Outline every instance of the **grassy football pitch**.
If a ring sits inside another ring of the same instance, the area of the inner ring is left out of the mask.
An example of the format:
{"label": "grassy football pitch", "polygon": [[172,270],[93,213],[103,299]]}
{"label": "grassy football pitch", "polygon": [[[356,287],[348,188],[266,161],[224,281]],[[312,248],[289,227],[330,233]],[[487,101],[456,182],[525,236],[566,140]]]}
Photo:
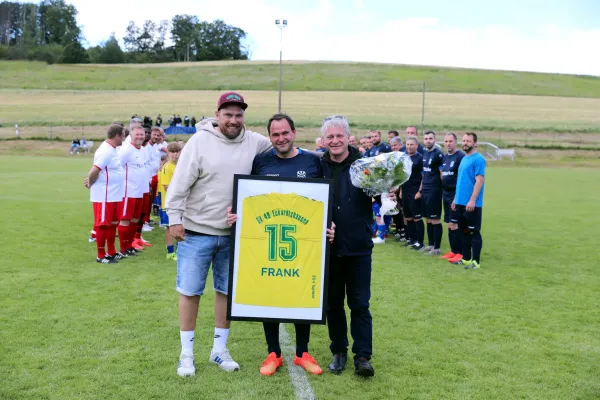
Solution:
{"label": "grassy football pitch", "polygon": [[[465,271],[442,260],[426,258],[391,242],[376,248],[373,256],[372,309],[374,320],[374,379],[365,382],[354,377],[350,369],[339,377],[328,374],[307,377],[318,399],[600,399],[600,308],[598,263],[596,254],[597,224],[593,224],[600,198],[599,169],[492,168],[488,169],[483,224],[484,245],[481,271]],[[2,261],[0,271],[0,399],[199,399],[218,398],[237,399],[296,398],[286,363],[274,377],[261,377],[257,370],[267,351],[260,323],[233,323],[228,347],[242,371],[228,374],[207,362],[212,340],[212,305],[214,296],[210,289],[202,300],[196,339],[196,377],[181,380],[176,374],[179,340],[175,283],[175,263],[165,260],[161,229],[144,236],[156,244],[139,258],[114,265],[95,264],[95,246],[86,241],[92,222],[91,207],[81,181],[91,165],[91,158],[15,157],[0,157],[2,223],[0,227]],[[311,352],[325,369],[330,360],[326,327],[316,326],[312,328]],[[293,327],[287,326],[288,333],[294,337]]]}

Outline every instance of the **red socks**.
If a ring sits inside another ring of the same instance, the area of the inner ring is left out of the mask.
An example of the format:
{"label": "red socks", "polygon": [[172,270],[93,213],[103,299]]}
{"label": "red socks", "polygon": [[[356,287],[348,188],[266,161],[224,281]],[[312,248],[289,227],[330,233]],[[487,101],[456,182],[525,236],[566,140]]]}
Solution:
{"label": "red socks", "polygon": [[129,247],[129,245],[128,236],[129,226],[127,226],[119,224],[118,226],[120,249],[123,254]]}
{"label": "red socks", "polygon": [[96,233],[97,257],[100,258],[104,258],[106,254],[105,249],[105,243],[107,239],[107,235],[108,229],[110,227],[104,226],[98,226],[96,229]]}
{"label": "red socks", "polygon": [[114,256],[117,252],[115,246],[115,242],[117,226],[116,224],[111,224],[110,226],[106,227],[107,229],[107,234],[106,238],[107,244],[107,254],[110,256]]}

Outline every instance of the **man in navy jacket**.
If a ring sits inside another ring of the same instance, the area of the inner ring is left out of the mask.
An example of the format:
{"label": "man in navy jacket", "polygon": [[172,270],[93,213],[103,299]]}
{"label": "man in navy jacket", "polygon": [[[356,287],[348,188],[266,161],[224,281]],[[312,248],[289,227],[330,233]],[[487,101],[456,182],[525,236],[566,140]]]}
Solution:
{"label": "man in navy jacket", "polygon": [[352,185],[350,177],[350,165],[356,160],[361,158],[360,151],[349,145],[350,127],[344,116],[332,116],[323,120],[321,131],[326,149],[322,162],[324,177],[334,181],[333,221],[336,225],[336,236],[332,248],[330,263],[327,318],[333,358],[329,368],[332,373],[339,374],[344,370],[348,352],[347,324],[344,303],[345,294],[348,293],[348,305],[351,311],[350,331],[354,342],[352,348],[354,355],[355,375],[369,377],[374,375],[374,370],[370,363],[372,351],[372,318],[369,310],[371,271],[371,258],[373,245],[370,226],[372,219],[372,199],[361,190]]}

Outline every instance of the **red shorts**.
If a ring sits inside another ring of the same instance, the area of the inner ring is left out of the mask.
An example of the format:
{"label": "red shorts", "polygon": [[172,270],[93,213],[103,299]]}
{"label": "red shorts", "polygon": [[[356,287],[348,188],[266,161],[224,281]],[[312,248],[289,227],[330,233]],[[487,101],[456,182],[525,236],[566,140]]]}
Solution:
{"label": "red shorts", "polygon": [[94,222],[94,228],[101,226],[110,226],[114,222],[118,222],[120,218],[119,219],[118,211],[120,202],[93,202]]}
{"label": "red shorts", "polygon": [[143,203],[143,198],[124,198],[119,204],[119,216],[120,220],[126,220],[139,219],[141,214]]}

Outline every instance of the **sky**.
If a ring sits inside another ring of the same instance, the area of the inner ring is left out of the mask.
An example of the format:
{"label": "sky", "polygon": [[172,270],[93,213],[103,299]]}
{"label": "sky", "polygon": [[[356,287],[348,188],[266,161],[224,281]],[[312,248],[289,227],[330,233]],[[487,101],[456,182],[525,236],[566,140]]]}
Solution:
{"label": "sky", "polygon": [[270,0],[224,0],[220,2],[200,0],[104,0],[100,2],[85,0],[67,0],[79,10],[78,18],[88,45],[95,45],[107,40],[112,31],[121,40],[128,22],[132,20],[140,25],[146,20],[160,21],[178,14],[191,14],[208,21],[220,19],[247,32],[247,42],[252,60],[279,60],[280,31],[275,24],[275,19],[288,19],[288,26],[282,31],[283,60],[340,61],[355,61],[510,70],[600,75],[600,0],[429,0],[425,1],[385,0],[304,0],[300,1]]}

